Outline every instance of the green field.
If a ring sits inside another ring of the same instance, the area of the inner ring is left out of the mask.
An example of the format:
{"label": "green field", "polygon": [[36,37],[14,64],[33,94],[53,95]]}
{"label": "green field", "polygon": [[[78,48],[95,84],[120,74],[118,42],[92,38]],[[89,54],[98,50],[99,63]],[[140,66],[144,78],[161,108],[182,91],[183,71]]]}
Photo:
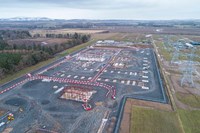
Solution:
{"label": "green field", "polygon": [[188,94],[177,92],[176,95],[177,99],[181,102],[192,107],[200,108],[200,96],[196,95]]}
{"label": "green field", "polygon": [[183,110],[179,110],[178,113],[179,111],[180,118],[182,122],[185,133],[200,133],[200,110],[189,111]]}
{"label": "green field", "polygon": [[182,131],[179,125],[180,125],[178,119],[178,118],[175,112],[172,112],[162,111],[146,108],[137,107],[133,107],[132,109],[131,124],[131,130],[130,128],[131,133],[182,133]]}
{"label": "green field", "polygon": [[[165,48],[164,43],[160,41],[156,41],[156,43],[155,43],[158,48],[160,54],[168,61],[170,61],[172,59],[173,55],[174,48],[171,46],[169,47],[170,51],[169,51]],[[179,53],[182,53],[182,55],[179,55],[179,60],[187,60],[187,58],[184,54],[186,53],[183,51]],[[199,54],[200,56],[200,49],[199,49],[200,47],[198,46],[196,46],[195,52],[194,54],[198,56]],[[200,58],[196,57],[194,57],[194,61],[196,61],[200,62]],[[155,36],[153,37],[158,39],[158,38],[162,36],[158,36],[154,35]],[[176,40],[177,42],[177,38],[174,36],[175,37],[174,41]],[[189,53],[192,51],[188,51]],[[173,39],[172,37],[171,39]]]}
{"label": "green field", "polygon": [[[170,61],[172,58],[172,53],[170,53],[167,51],[168,50],[164,48],[164,44],[162,43],[156,43],[156,45],[158,48],[159,53],[164,57],[164,59],[167,59],[165,60]],[[163,54],[161,54],[161,53],[162,53]]]}

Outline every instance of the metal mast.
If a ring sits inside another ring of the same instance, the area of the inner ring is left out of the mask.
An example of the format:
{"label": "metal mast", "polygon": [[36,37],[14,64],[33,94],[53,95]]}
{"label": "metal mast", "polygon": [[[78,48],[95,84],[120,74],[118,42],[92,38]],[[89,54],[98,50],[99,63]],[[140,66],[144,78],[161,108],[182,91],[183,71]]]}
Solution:
{"label": "metal mast", "polygon": [[194,54],[194,49],[193,47],[191,54],[188,54],[187,56],[188,60],[184,63],[186,65],[183,65],[182,72],[183,70],[183,75],[181,81],[181,85],[182,87],[185,83],[189,83],[193,88],[194,86],[193,75],[194,71],[195,73],[196,71],[194,67],[194,61],[193,63]]}
{"label": "metal mast", "polygon": [[[171,61],[171,65],[172,64],[178,61],[179,59],[180,54],[180,50],[178,46],[173,47],[175,48],[174,53],[173,51],[173,56]],[[177,45],[177,44],[176,43],[176,45]]]}

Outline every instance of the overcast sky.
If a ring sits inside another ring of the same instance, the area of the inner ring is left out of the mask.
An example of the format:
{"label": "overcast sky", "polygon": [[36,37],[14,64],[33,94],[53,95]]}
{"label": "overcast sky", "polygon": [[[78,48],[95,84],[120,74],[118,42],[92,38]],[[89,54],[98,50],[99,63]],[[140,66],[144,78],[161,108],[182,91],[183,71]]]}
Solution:
{"label": "overcast sky", "polygon": [[136,20],[140,19],[140,20],[171,19],[200,19],[200,0],[0,0],[0,18],[21,17],[47,17],[51,18],[74,19],[131,19]]}

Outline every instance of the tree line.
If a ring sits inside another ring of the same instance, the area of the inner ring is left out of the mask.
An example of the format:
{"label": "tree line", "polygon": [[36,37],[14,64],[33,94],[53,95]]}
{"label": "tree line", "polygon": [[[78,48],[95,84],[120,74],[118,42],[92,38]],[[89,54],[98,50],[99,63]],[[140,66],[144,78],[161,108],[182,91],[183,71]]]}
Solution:
{"label": "tree line", "polygon": [[30,38],[31,37],[31,33],[30,35],[29,31],[19,30],[0,30],[0,37],[4,39],[5,40],[21,39]]}
{"label": "tree line", "polygon": [[72,35],[72,39],[68,40],[68,42],[60,44],[50,45],[44,45],[40,44],[28,45],[29,44],[18,45],[12,44],[14,45],[8,45],[6,41],[1,37],[0,40],[0,51],[13,50],[26,50],[30,51],[29,54],[21,53],[15,53],[17,52],[9,53],[0,53],[0,79],[2,79],[6,74],[10,74],[20,70],[24,68],[29,66],[34,65],[40,62],[48,59],[53,57],[55,54],[64,50],[89,41],[90,37],[90,35],[86,35],[75,33]]}

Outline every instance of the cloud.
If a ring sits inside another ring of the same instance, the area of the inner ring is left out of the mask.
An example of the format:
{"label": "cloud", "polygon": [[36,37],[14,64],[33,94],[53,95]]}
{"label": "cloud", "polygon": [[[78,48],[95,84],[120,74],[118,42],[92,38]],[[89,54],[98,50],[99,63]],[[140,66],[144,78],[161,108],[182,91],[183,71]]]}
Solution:
{"label": "cloud", "polygon": [[42,6],[48,6],[55,7],[53,6],[60,7],[72,8],[81,9],[116,9],[135,8],[146,8],[155,6],[158,0],[110,0],[112,1],[108,0],[7,0],[1,3],[8,6],[10,5],[27,6],[35,5]]}
{"label": "cloud", "polygon": [[51,17],[71,19],[72,18],[80,18],[101,19],[173,19],[196,18],[200,18],[199,14],[200,12],[199,4],[199,0],[158,0],[0,0],[0,17],[19,16],[38,16]]}

